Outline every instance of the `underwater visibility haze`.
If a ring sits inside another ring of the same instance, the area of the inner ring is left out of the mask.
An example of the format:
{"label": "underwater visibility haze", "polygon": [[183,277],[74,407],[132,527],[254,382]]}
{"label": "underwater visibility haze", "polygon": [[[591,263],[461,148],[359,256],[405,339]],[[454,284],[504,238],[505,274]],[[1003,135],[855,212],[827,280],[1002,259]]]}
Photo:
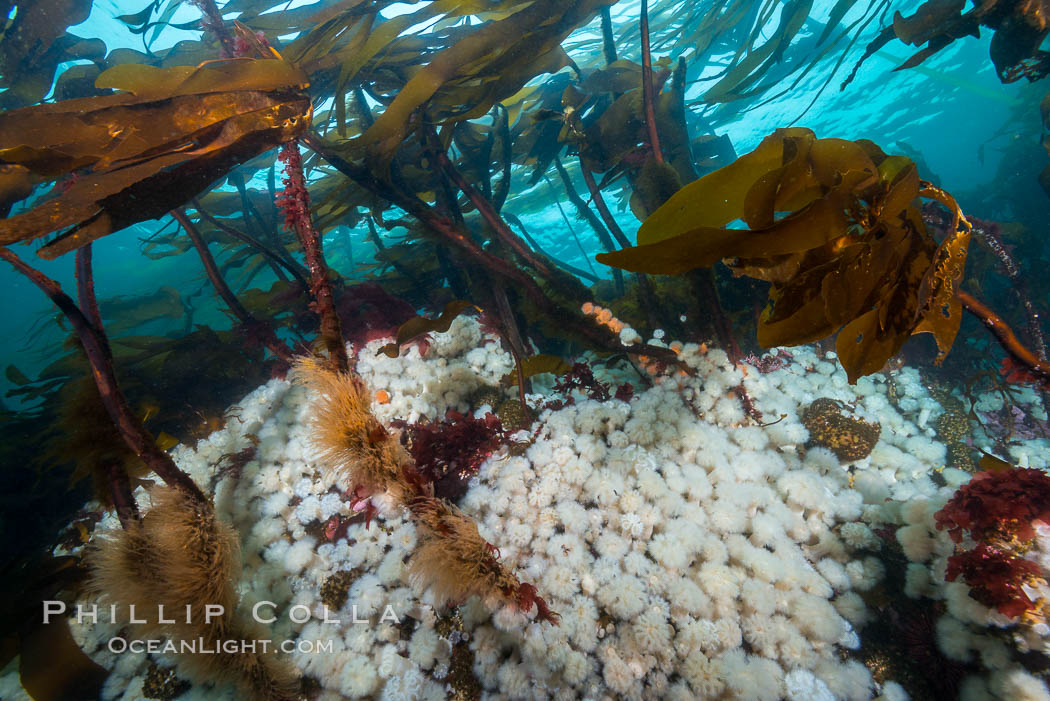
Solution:
{"label": "underwater visibility haze", "polygon": [[0,332],[0,447],[4,472],[0,534],[0,699],[44,701],[178,699],[271,701],[365,699],[856,701],[1050,701],[1050,246],[1050,1],[1017,0],[0,0]]}

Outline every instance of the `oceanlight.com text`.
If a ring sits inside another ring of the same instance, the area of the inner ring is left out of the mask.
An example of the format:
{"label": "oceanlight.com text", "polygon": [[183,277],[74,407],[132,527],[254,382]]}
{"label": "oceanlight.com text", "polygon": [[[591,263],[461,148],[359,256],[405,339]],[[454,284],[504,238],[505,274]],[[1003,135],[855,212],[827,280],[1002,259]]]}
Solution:
{"label": "oceanlight.com text", "polygon": [[286,654],[299,653],[334,653],[333,640],[286,640],[275,643],[271,639],[209,641],[202,638],[192,640],[130,639],[115,637],[109,640],[107,647],[111,653],[120,654],[125,652],[159,654],[245,654],[266,653],[276,650]]}

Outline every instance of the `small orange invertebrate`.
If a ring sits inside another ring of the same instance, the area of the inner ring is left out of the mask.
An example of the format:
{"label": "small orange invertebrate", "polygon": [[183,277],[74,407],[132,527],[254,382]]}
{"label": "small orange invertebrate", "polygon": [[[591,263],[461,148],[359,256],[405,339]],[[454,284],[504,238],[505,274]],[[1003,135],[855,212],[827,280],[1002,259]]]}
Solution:
{"label": "small orange invertebrate", "polygon": [[375,392],[375,399],[377,403],[382,404],[388,404],[391,400],[391,396],[389,392],[385,390],[381,389]]}

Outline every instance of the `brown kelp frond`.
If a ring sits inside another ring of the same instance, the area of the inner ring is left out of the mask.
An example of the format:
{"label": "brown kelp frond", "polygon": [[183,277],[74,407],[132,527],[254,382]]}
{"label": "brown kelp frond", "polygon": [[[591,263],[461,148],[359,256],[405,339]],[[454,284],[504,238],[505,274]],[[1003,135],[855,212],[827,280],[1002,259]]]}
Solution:
{"label": "brown kelp frond", "polygon": [[[280,59],[210,61],[196,67],[178,66],[170,68],[125,64],[116,65],[96,78],[96,87],[124,92],[25,107],[0,114],[1,165],[18,167],[27,182],[71,176],[57,196],[0,221],[0,239],[4,244],[33,240],[67,228],[37,251],[42,258],[52,258],[140,221],[158,217],[196,196],[238,164],[293,138],[309,124],[310,98],[304,91],[310,80],[303,72]],[[189,141],[196,144],[192,150],[183,147]]]}
{"label": "brown kelp frond", "polygon": [[313,404],[312,429],[313,443],[326,467],[339,475],[340,481],[351,487],[362,487],[369,495],[397,488],[402,479],[401,466],[407,464],[409,459],[400,444],[371,412],[368,389],[359,377],[350,372],[335,372],[325,360],[313,357],[304,357],[297,360],[292,371],[293,380],[309,388],[316,396]]}
{"label": "brown kelp frond", "polygon": [[146,621],[130,627],[141,638],[162,638],[196,642],[198,652],[180,652],[178,658],[189,675],[201,681],[234,681],[252,699],[293,699],[294,677],[275,655],[245,650],[241,643],[255,636],[235,614],[237,599],[235,584],[240,562],[237,535],[231,527],[217,518],[211,503],[194,500],[182,491],[161,485],[151,491],[152,505],[139,521],[131,522],[128,528],[102,537],[87,560],[91,571],[89,587],[106,603],[116,604],[119,615]]}
{"label": "brown kelp frond", "polygon": [[471,518],[446,501],[431,497],[418,497],[407,506],[415,518],[419,535],[417,548],[408,563],[412,583],[420,589],[430,589],[439,605],[458,605],[472,596],[479,596],[490,608],[494,604],[512,604],[527,612],[536,604],[541,619],[557,624],[557,615],[550,611],[531,585],[521,583],[515,575],[500,562],[498,549],[481,537],[476,524]]}
{"label": "brown kelp frond", "polygon": [[396,340],[383,346],[379,350],[390,358],[397,358],[402,346],[429,333],[440,333],[447,332],[456,318],[462,313],[471,309],[480,310],[470,302],[465,300],[453,300],[446,304],[440,316],[434,319],[430,319],[420,316],[415,316],[399,326],[397,330]]}
{"label": "brown kelp frond", "polygon": [[[836,350],[850,381],[878,371],[916,333],[932,332],[943,360],[959,329],[962,307],[957,295],[972,229],[952,197],[920,179],[914,163],[907,157],[888,155],[869,140],[818,139],[809,128],[778,129],[749,154],[685,186],[647,218],[638,231],[638,246],[597,256],[600,262],[634,272],[679,275],[723,261],[734,273],[771,282],[768,305],[758,322],[758,341],[764,347],[807,344],[838,332]],[[949,211],[952,221],[940,243],[929,233],[917,204],[923,199],[937,201]],[[747,227],[732,225],[741,219]]]}
{"label": "brown kelp frond", "polygon": [[96,385],[89,376],[72,379],[56,391],[57,419],[49,433],[40,461],[41,466],[62,465],[68,461],[75,464],[70,480],[73,484],[86,477],[92,478],[94,496],[105,506],[113,506],[113,495],[109,473],[110,466],[116,466],[134,480],[145,478],[149,475],[149,469],[127,445],[102,403]]}

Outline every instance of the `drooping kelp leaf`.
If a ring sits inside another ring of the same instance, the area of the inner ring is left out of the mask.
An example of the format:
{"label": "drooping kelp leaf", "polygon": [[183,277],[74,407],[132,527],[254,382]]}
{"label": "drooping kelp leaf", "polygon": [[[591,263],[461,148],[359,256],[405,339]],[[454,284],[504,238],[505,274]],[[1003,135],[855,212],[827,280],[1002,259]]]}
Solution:
{"label": "drooping kelp leaf", "polygon": [[736,94],[744,90],[758,80],[769,67],[779,62],[784,52],[807,19],[813,4],[812,0],[788,0],[784,4],[779,25],[769,40],[757,47],[753,47],[712,87],[704,93],[705,102],[717,102],[735,98]]}
{"label": "drooping kelp leaf", "polygon": [[112,336],[122,335],[143,324],[165,319],[170,323],[174,323],[185,316],[188,311],[178,290],[169,286],[163,286],[154,293],[132,297],[120,297],[101,300],[99,304],[101,316],[105,322],[106,331]]}
{"label": "drooping kelp leaf", "polygon": [[269,289],[253,288],[238,292],[238,299],[245,308],[254,316],[258,318],[267,318],[272,325],[280,326],[288,323],[287,314],[305,313],[308,300],[304,297],[302,289],[294,282],[277,280],[270,285]]}
{"label": "drooping kelp leaf", "polygon": [[[473,15],[494,20],[503,18],[526,3],[509,0],[495,3],[479,2],[475,0],[431,0],[412,12],[385,19],[379,12],[388,2],[375,2],[364,6],[357,0],[348,0],[328,10],[317,13],[313,19],[318,23],[287,47],[286,56],[311,75],[320,93],[333,95],[335,124],[340,136],[348,136],[347,97],[362,80],[359,75],[382,71],[381,84],[387,84],[390,72],[409,75],[416,72],[420,63],[458,39],[458,33],[475,31],[468,25],[461,27],[445,27],[444,23],[457,21],[464,16]],[[407,32],[436,18],[443,18],[430,33]],[[479,100],[467,99],[456,103],[457,109],[466,104],[477,105]],[[534,59],[540,54],[530,53],[527,58]],[[400,86],[392,86],[390,92],[395,92]],[[251,21],[251,26],[258,29],[257,22]]]}
{"label": "drooping kelp leaf", "polygon": [[398,329],[395,342],[384,345],[376,353],[383,353],[391,358],[397,358],[403,345],[427,333],[434,332],[438,333],[447,332],[455,318],[469,309],[481,310],[470,302],[463,300],[453,300],[446,304],[440,316],[434,319],[417,316],[403,323]]}
{"label": "drooping kelp leaf", "polygon": [[[655,94],[654,107],[663,160],[658,161],[649,154],[649,135],[645,125],[644,105],[642,97],[641,67],[628,61],[620,60],[589,76],[577,86],[570,86],[562,98],[566,111],[559,140],[579,152],[586,167],[593,172],[604,173],[603,185],[625,173],[631,185],[630,208],[640,220],[644,219],[684,184],[697,178],[686,122],[684,98],[686,83],[686,62],[680,59],[672,71],[670,61],[662,59],[654,64],[653,87]],[[587,90],[616,88],[616,100],[605,94],[590,94]],[[670,89],[662,90],[669,77]]]}
{"label": "drooping kelp leaf", "polygon": [[629,203],[632,211],[639,220],[643,220],[676,192],[681,187],[682,181],[675,169],[666,162],[661,162],[649,155],[633,179],[633,192],[630,198]]}
{"label": "drooping kelp leaf", "polygon": [[767,138],[753,151],[740,157],[730,165],[702,177],[681,189],[643,223],[638,232],[638,246],[655,243],[683,233],[681,224],[687,222],[697,230],[707,227],[722,227],[735,220],[743,218],[745,199],[751,187],[760,177],[783,166],[785,143],[790,139],[812,133],[808,129],[793,128],[777,132],[782,138]]}
{"label": "drooping kelp leaf", "polygon": [[[932,332],[943,360],[960,328],[961,308],[956,295],[965,262],[971,230],[951,196],[920,180],[914,164],[908,157],[887,155],[869,140],[818,139],[809,129],[795,128],[775,131],[752,152],[682,188],[644,222],[638,232],[639,246],[597,256],[600,262],[634,272],[676,275],[723,260],[736,274],[770,281],[769,303],[758,324],[758,341],[765,347],[810,343],[839,331],[836,350],[850,380],[878,371],[913,333]],[[940,245],[929,235],[917,205],[920,198],[935,199],[953,213],[954,224]],[[727,228],[741,220],[748,228]]]}
{"label": "drooping kelp leaf", "polygon": [[44,201],[28,211],[0,221],[0,245],[31,240],[71,226],[37,253],[50,259],[134,223],[158,217],[192,198],[236,165],[298,135],[309,124],[310,108],[306,75],[281,59],[233,59],[162,70],[148,65],[121,65],[98,76],[98,86],[128,91],[118,94],[45,104],[0,114],[0,164],[20,165],[39,177],[52,179],[75,171],[75,176]]}
{"label": "drooping kelp leaf", "polygon": [[[181,24],[171,24],[171,20],[181,4],[181,0],[154,0],[142,10],[135,13],[118,16],[117,19],[128,25],[128,30],[133,34],[150,34],[143,40],[148,51],[164,27],[169,26],[179,29],[194,29],[200,27],[200,19]],[[160,11],[157,20],[152,20],[153,13]]]}
{"label": "drooping kelp leaf", "polygon": [[982,471],[997,473],[1007,472],[1016,468],[1015,466],[1008,462],[988,453],[985,453],[978,461],[978,465]]}
{"label": "drooping kelp leaf", "polygon": [[12,364],[9,364],[5,370],[5,376],[8,381],[17,386],[24,386],[30,384],[32,381],[20,370]]}
{"label": "drooping kelp leaf", "polygon": [[0,165],[0,217],[6,217],[12,205],[28,197],[32,193],[35,186],[43,181],[42,177],[36,176],[23,166],[7,164],[9,165]]}
{"label": "drooping kelp leaf", "polygon": [[[550,354],[537,354],[522,360],[521,365],[522,376],[528,379],[540,374],[548,373],[556,375],[561,375],[572,369],[572,365],[559,356]],[[519,378],[517,371],[511,371],[502,378],[501,383],[508,386],[516,386]]]}
{"label": "drooping kelp leaf", "polygon": [[[711,126],[725,124],[726,120],[753,106],[753,100],[771,88],[784,89],[790,75],[800,82],[801,76],[826,65],[825,58],[835,49],[840,53],[839,61],[844,59],[854,39],[861,35],[867,24],[884,12],[888,0],[840,0],[829,9],[830,3],[814,3],[807,0],[735,0],[699,3],[688,0],[659,0],[650,4],[650,33],[654,46],[672,46],[671,54],[685,54],[692,63],[707,64],[718,71],[702,81],[711,87],[700,94],[697,102],[719,103],[725,107]],[[636,50],[636,30],[626,32],[616,46],[623,52]],[[829,81],[834,73],[832,69],[825,72]]]}
{"label": "drooping kelp leaf", "polygon": [[684,59],[680,58],[671,76],[670,89],[657,94],[654,105],[661,149],[667,162],[675,169],[681,184],[692,182],[698,175],[695,169],[686,118],[685,95],[687,84],[687,65]]}
{"label": "drooping kelp leaf", "polygon": [[[634,88],[621,95],[582,129],[582,137],[573,137],[581,130],[577,126],[573,131],[563,130],[560,136],[563,141],[571,143],[578,140],[579,151],[595,172],[606,172],[612,170],[627,156],[636,151],[646,140],[641,86],[640,81]],[[659,91],[671,71],[665,70],[654,75],[654,91]]]}
{"label": "drooping kelp leaf", "polygon": [[71,66],[61,74],[55,84],[53,98],[57,101],[86,97],[100,96],[108,92],[95,87],[95,81],[103,70],[95,64]]}
{"label": "drooping kelp leaf", "polygon": [[624,59],[619,59],[598,70],[590,72],[578,87],[584,93],[593,94],[606,92],[611,93],[622,93],[638,88],[641,84],[642,80],[640,64]]}
{"label": "drooping kelp leaf", "polygon": [[970,227],[958,227],[959,208],[953,196],[929,185],[922,192],[923,196],[938,200],[956,215],[956,220],[934,255],[933,265],[927,269],[920,290],[920,298],[924,300],[927,307],[915,332],[932,332],[938,347],[938,362],[942,361],[950,349],[959,330],[962,313],[961,303],[956,293],[962,280],[971,234]]}

